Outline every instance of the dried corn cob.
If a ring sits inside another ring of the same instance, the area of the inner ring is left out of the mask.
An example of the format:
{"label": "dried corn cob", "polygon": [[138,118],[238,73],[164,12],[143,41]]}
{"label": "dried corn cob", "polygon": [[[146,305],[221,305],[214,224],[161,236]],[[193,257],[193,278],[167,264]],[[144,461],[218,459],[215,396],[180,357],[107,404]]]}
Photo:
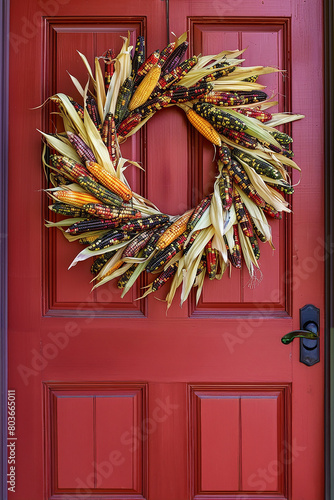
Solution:
{"label": "dried corn cob", "polygon": [[206,257],[205,250],[204,250],[199,264],[196,272],[196,276],[197,276],[206,269]]}
{"label": "dried corn cob", "polygon": [[94,124],[98,131],[101,131],[102,125],[96,101],[93,96],[89,95],[86,99],[86,107],[89,114]]}
{"label": "dried corn cob", "polygon": [[117,230],[109,233],[108,233],[100,238],[97,239],[87,248],[91,251],[95,251],[100,250],[131,239],[133,236],[129,233],[117,232]]}
{"label": "dried corn cob", "polygon": [[108,171],[98,164],[93,162],[87,162],[86,164],[89,171],[91,173],[97,178],[100,183],[114,193],[118,195],[121,199],[125,201],[129,201],[132,197],[132,193],[131,189],[126,186],[122,181],[108,172]]}
{"label": "dried corn cob", "polygon": [[134,263],[125,273],[121,275],[117,283],[117,287],[120,289],[123,289],[128,282],[135,270],[138,265],[137,263]]}
{"label": "dried corn cob", "polygon": [[161,235],[162,234],[163,234],[171,223],[168,223],[163,226],[162,227],[157,229],[151,237],[147,244],[143,250],[143,254],[142,256],[143,258],[147,258],[152,254],[156,247],[156,244]]}
{"label": "dried corn cob", "polygon": [[237,224],[233,226],[234,245],[232,249],[229,248],[227,241],[226,236],[224,236],[225,245],[226,245],[228,252],[228,258],[232,265],[236,268],[240,269],[241,267],[241,262],[242,258],[241,251],[241,247],[239,239]]}
{"label": "dried corn cob", "polygon": [[172,51],[165,61],[162,67],[162,73],[163,75],[170,72],[180,64],[180,62],[184,55],[188,47],[189,43],[188,41],[185,41],[179,45]]}
{"label": "dried corn cob", "polygon": [[161,51],[159,61],[158,63],[160,67],[164,67],[163,66],[170,55],[174,50],[176,44],[175,42],[171,42]]}
{"label": "dried corn cob", "polygon": [[294,189],[293,186],[283,181],[281,181],[285,183],[283,185],[277,184],[271,184],[268,180],[267,185],[268,183],[271,187],[279,192],[282,192],[286,194],[292,194],[294,193]]}
{"label": "dried corn cob", "polygon": [[152,53],[143,63],[138,70],[135,76],[135,85],[138,85],[142,79],[148,72],[153,66],[159,62],[160,55],[159,50],[157,50]]}
{"label": "dried corn cob", "polygon": [[84,108],[71,97],[69,96],[67,96],[71,103],[75,109],[80,118],[83,119],[84,117]]}
{"label": "dried corn cob", "polygon": [[[113,114],[109,112],[106,116],[103,125],[101,135],[102,139],[106,146],[108,150],[110,158],[114,167],[116,167],[116,135],[115,120]],[[91,160],[95,162],[97,160]]]}
{"label": "dried corn cob", "polygon": [[50,155],[50,159],[53,166],[61,171],[63,171],[70,175],[70,177],[74,180],[81,176],[90,175],[88,171],[82,164],[78,163],[73,160],[69,158],[57,155]]}
{"label": "dried corn cob", "polygon": [[156,278],[154,280],[151,284],[151,292],[155,292],[161,288],[166,282],[174,276],[177,270],[178,266],[178,262],[176,262],[168,267]]}
{"label": "dried corn cob", "polygon": [[142,117],[140,113],[134,112],[133,112],[126,118],[120,124],[117,129],[117,135],[121,136],[122,137],[126,137],[137,124],[141,121]]}
{"label": "dried corn cob", "polygon": [[160,90],[165,90],[176,83],[190,71],[192,67],[194,67],[198,60],[197,56],[193,56],[182,63],[170,72],[166,73],[161,77],[160,77],[156,87],[153,91],[153,96],[157,92],[162,91]]}
{"label": "dried corn cob", "polygon": [[160,237],[155,247],[161,250],[165,248],[177,238],[181,235],[186,232],[188,222],[194,210],[190,210],[186,212],[168,227],[168,228]]}
{"label": "dried corn cob", "polygon": [[276,219],[281,219],[282,217],[282,213],[273,208],[270,204],[266,203],[264,208],[263,206],[263,209],[264,213],[269,216]]}
{"label": "dried corn cob", "polygon": [[256,139],[245,132],[237,132],[237,131],[222,127],[220,130],[220,133],[227,138],[232,141],[236,144],[249,149],[256,149],[258,144],[257,139]]}
{"label": "dried corn cob", "polygon": [[246,116],[254,118],[264,123],[272,119],[272,115],[269,113],[264,111],[259,108],[238,108],[234,110]]}
{"label": "dried corn cob", "polygon": [[202,100],[207,103],[220,106],[236,106],[244,104],[244,99],[240,96],[235,93],[218,91],[212,91],[206,95]]}
{"label": "dried corn cob", "polygon": [[169,216],[160,214],[158,215],[152,215],[148,217],[132,220],[122,225],[120,229],[123,231],[129,232],[147,231],[147,230],[160,227],[164,225],[169,221]]}
{"label": "dried corn cob", "polygon": [[229,147],[226,144],[222,143],[220,147],[218,149],[218,157],[219,159],[225,166],[229,164],[231,160],[231,151]]}
{"label": "dried corn cob", "polygon": [[143,119],[148,115],[157,111],[160,110],[165,107],[170,103],[171,99],[170,97],[163,95],[159,96],[157,96],[153,98],[146,101],[142,106],[138,107],[135,111],[139,113]]}
{"label": "dried corn cob", "polygon": [[237,91],[236,94],[243,99],[243,104],[250,104],[265,101],[268,97],[268,96],[265,92],[258,90],[252,90],[250,91]]}
{"label": "dried corn cob", "polygon": [[209,206],[210,206],[211,202],[212,195],[209,195],[204,198],[201,201],[194,210],[188,221],[187,225],[187,229],[188,231],[192,231],[197,223],[198,223],[204,213]]}
{"label": "dried corn cob", "polygon": [[222,201],[222,206],[224,210],[228,210],[231,208],[233,200],[233,185],[232,180],[229,174],[226,170],[223,170],[220,177],[218,181],[219,190],[221,199]]}
{"label": "dried corn cob", "polygon": [[254,169],[258,174],[267,176],[273,179],[281,179],[282,177],[281,173],[271,164],[263,160],[258,159],[253,156],[236,149],[233,149],[233,157],[234,157],[243,161],[248,165]]}
{"label": "dried corn cob", "polygon": [[254,203],[260,207],[265,207],[265,202],[259,195],[255,189],[252,185],[245,171],[237,161],[231,160],[230,164],[226,167],[228,172],[233,179],[233,180],[243,191],[248,197],[254,201]]}
{"label": "dried corn cob", "polygon": [[101,219],[87,219],[82,221],[75,223],[66,229],[66,232],[72,234],[70,235],[75,235],[84,232],[103,230],[110,230],[115,228],[119,226],[122,220],[123,219],[112,219],[114,220],[106,219],[107,220]]}
{"label": "dried corn cob", "polygon": [[234,189],[233,195],[234,201],[234,205],[238,222],[243,231],[246,236],[250,238],[254,235],[253,230],[251,219],[247,209],[243,203],[240,196],[238,192]]}
{"label": "dried corn cob", "polygon": [[145,59],[145,40],[143,36],[138,36],[137,39],[133,57],[132,62],[132,78],[134,79],[136,74],[138,70],[143,63]]}
{"label": "dried corn cob", "polygon": [[64,173],[60,173],[56,174],[55,172],[51,172],[50,175],[50,180],[54,187],[55,186],[63,186],[70,185],[73,181],[73,180],[68,174]]}
{"label": "dried corn cob", "polygon": [[87,144],[77,135],[73,133],[68,131],[67,135],[71,143],[79,156],[83,162],[88,161],[96,161],[94,154]]}
{"label": "dried corn cob", "polygon": [[212,84],[208,83],[203,83],[201,84],[197,84],[188,88],[181,86],[173,86],[169,88],[166,92],[164,92],[163,96],[171,98],[170,102],[174,104],[179,103],[190,101],[197,99],[202,99],[212,88]]}
{"label": "dried corn cob", "polygon": [[122,257],[123,259],[128,258],[135,257],[136,254],[145,247],[147,243],[151,237],[154,233],[154,229],[149,229],[138,234],[129,244],[125,249],[123,252]]}
{"label": "dried corn cob", "polygon": [[257,261],[260,257],[260,250],[257,239],[256,235],[254,234],[253,236],[249,238],[249,240],[251,244],[254,255]]}
{"label": "dried corn cob", "polygon": [[97,202],[98,203],[88,203],[83,206],[83,209],[89,214],[102,219],[124,219],[137,218],[141,217],[141,213],[135,209],[127,208],[118,208],[105,205],[101,204]]}
{"label": "dried corn cob", "polygon": [[286,149],[282,148],[282,154],[287,157],[291,159],[294,157],[294,152],[291,150]]}
{"label": "dried corn cob", "polygon": [[97,282],[99,282],[101,281],[112,274],[112,273],[118,269],[123,265],[123,261],[119,260],[121,261],[116,262],[107,272],[103,273],[99,276],[97,278]]}
{"label": "dried corn cob", "polygon": [[289,135],[282,132],[276,131],[271,131],[270,134],[274,137],[277,142],[286,148],[293,142],[293,139]]}
{"label": "dried corn cob", "polygon": [[212,240],[211,240],[206,244],[205,248],[206,256],[206,267],[209,278],[211,280],[215,278],[217,271],[217,257],[216,250],[212,248]]}
{"label": "dried corn cob", "polygon": [[157,270],[161,267],[166,265],[181,249],[186,240],[187,236],[186,234],[182,234],[176,238],[173,242],[159,251],[152,257],[147,266],[146,269],[147,272],[153,272]]}
{"label": "dried corn cob", "polygon": [[99,203],[99,200],[95,197],[89,194],[85,193],[77,192],[69,190],[61,190],[57,191],[54,191],[52,194],[56,199],[64,203],[81,208],[84,208],[85,205],[90,204]]}
{"label": "dried corn cob", "polygon": [[[221,68],[216,70],[200,79],[199,82],[206,82],[215,81],[226,76],[235,70],[235,66],[232,66],[225,63],[225,66]],[[212,68],[218,67],[218,65],[217,65]]]}
{"label": "dried corn cob", "polygon": [[252,221],[254,232],[262,242],[266,242],[267,240],[266,236],[262,233],[256,224],[256,220],[255,222],[253,218]]}
{"label": "dried corn cob", "polygon": [[196,231],[194,231],[191,236],[189,241],[186,246],[185,246],[183,251],[183,255],[185,255],[188,253],[196,239],[200,233],[202,231],[198,230]]}
{"label": "dried corn cob", "polygon": [[115,253],[115,251],[111,251],[96,257],[91,267],[91,273],[93,274],[97,274],[102,268],[107,261],[110,260]]}
{"label": "dried corn cob", "polygon": [[58,202],[57,202],[47,207],[51,210],[56,213],[63,215],[75,217],[86,217],[87,215],[85,211],[79,208],[73,206],[67,205],[66,203]]}
{"label": "dried corn cob", "polygon": [[98,183],[88,176],[82,176],[77,178],[77,182],[79,183],[81,187],[95,196],[99,200],[104,204],[109,205],[114,205],[121,206],[123,202],[122,198],[113,192],[109,190],[104,186]]}
{"label": "dried corn cob", "polygon": [[207,139],[214,144],[219,146],[221,145],[221,141],[220,137],[218,133],[212,125],[204,118],[195,112],[193,109],[189,108],[186,112],[187,117],[191,124]]}
{"label": "dried corn cob", "polygon": [[79,238],[78,242],[81,244],[88,244],[90,245],[94,243],[98,240],[98,237],[96,235],[92,235],[88,236],[89,235]]}
{"label": "dried corn cob", "polygon": [[107,93],[109,87],[112,76],[114,72],[114,64],[113,60],[115,56],[112,50],[107,50],[106,55],[104,59],[105,67],[105,89]]}
{"label": "dried corn cob", "polygon": [[251,82],[253,83],[257,82],[259,75],[255,75],[251,76],[247,78],[246,77],[243,81],[247,82]]}
{"label": "dried corn cob", "polygon": [[128,106],[132,95],[134,83],[132,76],[129,76],[124,82],[121,87],[118,95],[116,105],[114,118],[116,124],[121,123],[123,119],[125,119],[129,112],[128,110]]}
{"label": "dried corn cob", "polygon": [[193,110],[207,120],[213,125],[218,132],[219,132],[221,128],[226,128],[231,129],[237,131],[244,131],[247,127],[245,123],[240,119],[236,118],[226,111],[216,106],[206,103],[199,103],[194,104]]}
{"label": "dried corn cob", "polygon": [[128,109],[131,111],[145,103],[156,86],[161,74],[161,69],[158,65],[154,65],[145,76],[135,91],[130,101]]}

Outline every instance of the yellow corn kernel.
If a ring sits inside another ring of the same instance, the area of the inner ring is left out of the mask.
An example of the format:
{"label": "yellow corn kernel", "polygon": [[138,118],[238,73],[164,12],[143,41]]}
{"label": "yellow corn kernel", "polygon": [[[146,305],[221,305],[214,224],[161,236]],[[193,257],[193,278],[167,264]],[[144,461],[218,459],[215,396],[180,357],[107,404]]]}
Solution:
{"label": "yellow corn kernel", "polygon": [[206,138],[212,143],[218,146],[221,146],[221,139],[219,134],[209,122],[205,119],[196,113],[193,109],[189,109],[186,113],[188,119],[193,126]]}
{"label": "yellow corn kernel", "polygon": [[86,162],[87,169],[92,173],[97,180],[111,191],[118,195],[125,201],[129,201],[132,197],[132,193],[131,189],[126,186],[121,180],[111,174],[104,168],[100,165],[94,162]]}
{"label": "yellow corn kernel", "polygon": [[164,249],[178,237],[184,233],[185,233],[187,229],[187,225],[188,221],[194,210],[194,208],[184,214],[180,217],[170,226],[166,230],[160,237],[156,245],[156,247],[160,250]]}
{"label": "yellow corn kernel", "polygon": [[62,191],[56,191],[52,193],[55,198],[60,201],[77,207],[81,207],[89,203],[100,203],[100,201],[95,197],[89,194],[78,192],[67,190]]}
{"label": "yellow corn kernel", "polygon": [[131,111],[145,103],[156,86],[159,80],[161,73],[161,67],[158,65],[154,65],[145,76],[142,81],[137,88],[134,93],[129,104],[128,109]]}

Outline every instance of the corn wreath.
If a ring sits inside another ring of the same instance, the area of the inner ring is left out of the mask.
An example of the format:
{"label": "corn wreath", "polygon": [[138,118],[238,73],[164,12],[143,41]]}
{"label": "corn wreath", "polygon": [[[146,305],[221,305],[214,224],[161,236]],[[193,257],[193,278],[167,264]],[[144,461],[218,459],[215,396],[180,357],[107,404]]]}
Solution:
{"label": "corn wreath", "polygon": [[[141,297],[159,290],[168,280],[171,284],[166,300],[169,308],[178,287],[182,285],[181,304],[186,300],[192,288],[197,287],[197,301],[201,293],[205,276],[210,280],[221,279],[226,270],[246,265],[253,281],[259,268],[260,242],[272,244],[271,229],[267,218],[281,218],[283,212],[291,212],[285,196],[293,193],[287,168],[300,169],[293,160],[292,138],[275,127],[304,117],[287,113],[271,113],[267,110],[278,103],[267,96],[257,79],[260,75],[278,71],[274,68],[261,66],[246,68],[240,58],[243,51],[223,51],[216,55],[185,58],[188,44],[185,33],[168,46],[145,57],[145,38],[138,37],[135,48],[130,46],[129,38],[125,39],[120,53],[116,56],[111,48],[103,56],[95,58],[95,74],[83,54],[79,53],[90,74],[91,91],[82,89],[76,79],[72,78],[84,101],[77,103],[72,97],[59,93],[52,97],[64,122],[64,133],[42,134],[46,145],[43,162],[48,169],[48,179],[53,186],[45,191],[53,201],[49,209],[65,218],[60,221],[47,223],[48,227],[58,227],[70,241],[76,240],[88,246],[75,258],[70,267],[79,262],[93,257],[94,288],[116,279],[123,297],[144,271],[155,275]],[[171,215],[161,213],[154,205],[131,189],[124,174],[126,166],[139,164],[122,158],[120,145],[163,108],[174,105],[183,110],[189,121],[205,139],[211,142],[215,151],[217,173],[212,192],[183,214]]]}

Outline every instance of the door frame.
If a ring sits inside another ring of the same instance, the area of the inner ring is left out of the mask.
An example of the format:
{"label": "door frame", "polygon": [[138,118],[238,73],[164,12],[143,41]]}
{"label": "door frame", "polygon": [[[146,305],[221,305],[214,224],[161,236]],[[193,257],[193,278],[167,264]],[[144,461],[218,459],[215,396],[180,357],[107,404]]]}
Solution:
{"label": "door frame", "polygon": [[[334,33],[333,18],[334,12],[332,0],[324,0],[324,81],[325,103],[324,113],[325,125],[324,145],[325,151],[325,231],[327,247],[325,266],[325,302],[326,306],[324,339],[325,345],[325,500],[334,500],[334,385],[329,382],[334,379],[334,341],[331,334],[331,330],[334,326],[334,255],[332,241],[334,234],[334,198],[330,198],[334,190],[334,145],[331,140],[334,135],[334,96],[332,92],[334,85]],[[8,78],[9,56],[9,20],[10,0],[2,0],[2,6],[0,12],[0,73],[6,76],[0,80],[0,326],[1,330],[0,347],[0,383],[1,401],[0,422],[1,442],[0,465],[0,489],[3,499],[7,500],[7,393],[8,385],[7,374],[8,362],[7,339],[7,236],[8,192],[8,97],[9,93]]]}

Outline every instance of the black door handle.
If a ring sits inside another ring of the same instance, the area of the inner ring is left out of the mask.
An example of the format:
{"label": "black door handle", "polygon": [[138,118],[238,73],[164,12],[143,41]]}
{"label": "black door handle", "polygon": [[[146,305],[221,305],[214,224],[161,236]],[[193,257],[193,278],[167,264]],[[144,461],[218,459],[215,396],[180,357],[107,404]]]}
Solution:
{"label": "black door handle", "polygon": [[290,332],[282,337],[281,341],[284,345],[291,343],[296,338],[300,338],[300,361],[308,366],[312,366],[320,361],[319,326],[319,309],[311,304],[309,304],[300,309],[300,325],[301,329]]}

